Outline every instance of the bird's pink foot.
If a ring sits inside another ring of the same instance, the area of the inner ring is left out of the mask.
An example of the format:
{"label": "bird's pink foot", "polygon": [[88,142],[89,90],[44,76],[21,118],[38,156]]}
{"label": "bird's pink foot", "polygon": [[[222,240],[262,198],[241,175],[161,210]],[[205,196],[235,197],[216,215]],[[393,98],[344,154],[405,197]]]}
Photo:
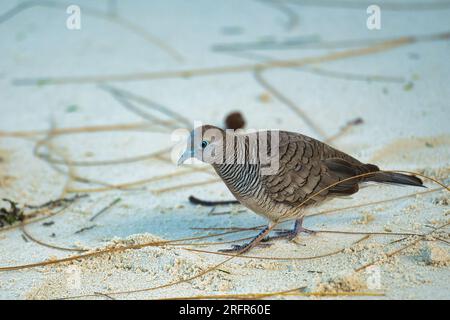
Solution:
{"label": "bird's pink foot", "polygon": [[269,237],[264,238],[263,242],[271,241],[269,240],[283,239],[292,240],[299,234],[303,232],[312,235],[316,234],[316,232],[302,227],[303,218],[296,220],[295,224],[294,229],[290,230],[283,230],[276,232],[276,235]]}

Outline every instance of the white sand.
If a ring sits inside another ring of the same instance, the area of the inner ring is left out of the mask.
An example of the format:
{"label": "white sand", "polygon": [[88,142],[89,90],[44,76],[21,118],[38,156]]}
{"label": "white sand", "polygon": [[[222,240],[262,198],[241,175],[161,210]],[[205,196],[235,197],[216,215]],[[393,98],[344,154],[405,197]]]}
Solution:
{"label": "white sand", "polygon": [[[204,0],[189,4],[185,1],[140,2],[132,6],[118,1],[118,15],[140,26],[138,33],[97,14],[107,11],[107,1],[76,1],[82,8],[82,30],[70,31],[65,28],[65,7],[31,7],[0,23],[0,132],[7,132],[143,122],[95,83],[15,86],[14,79],[106,75],[250,64],[256,60],[212,51],[213,45],[274,40],[281,41],[303,36],[327,41],[392,38],[408,35],[426,35],[450,31],[450,9],[418,11],[382,11],[382,30],[367,31],[365,10],[288,5],[298,19],[289,20],[281,11],[257,1],[228,1],[219,3]],[[296,242],[278,241],[269,248],[256,248],[248,254],[263,257],[314,257],[344,249],[341,253],[321,258],[293,261],[236,258],[199,278],[178,285],[155,290],[123,294],[113,292],[150,288],[193,277],[224,260],[225,256],[188,251],[187,248],[215,251],[230,245],[148,247],[47,266],[16,271],[0,271],[0,299],[37,299],[70,297],[98,292],[120,299],[155,298],[274,292],[303,287],[305,292],[359,292],[383,294],[379,298],[450,299],[449,239],[448,228],[443,228],[390,258],[391,253],[417,238],[391,244],[402,236],[375,235],[355,245],[363,236],[328,233],[300,237]],[[415,43],[375,54],[314,65],[329,75],[293,69],[275,69],[264,72],[264,79],[303,109],[330,137],[349,121],[360,116],[365,122],[347,132],[333,144],[364,161],[376,163],[383,168],[419,171],[450,184],[450,89],[449,40]],[[206,200],[232,199],[231,195],[221,182],[163,192],[169,187],[214,179],[209,171],[148,182],[128,191],[112,190],[91,193],[54,217],[27,225],[25,230],[42,242],[68,248],[103,248],[206,235],[220,231],[196,230],[192,228],[250,227],[265,224],[264,220],[247,210],[233,209],[231,214],[209,214],[211,208],[192,206],[187,199],[191,193]],[[322,139],[311,127],[257,82],[250,71],[198,77],[109,82],[114,86],[162,104],[192,121],[222,125],[224,115],[233,110],[242,110],[250,128],[276,128],[301,132]],[[426,234],[449,221],[449,192],[440,191],[386,203],[311,217],[305,220],[306,227],[316,230]],[[25,139],[2,135],[0,139],[0,198],[8,198],[23,204],[39,204],[64,196],[73,196],[70,191],[103,187],[70,180],[47,163],[33,155],[33,149],[44,134]],[[127,158],[150,153],[172,146],[170,131],[156,132],[149,130],[86,133],[54,136],[52,156],[79,161],[94,161]],[[161,160],[149,159],[120,165],[71,167],[72,174],[114,185],[187,170]],[[13,266],[70,256],[76,253],[52,249],[22,238],[23,232],[17,228],[0,232],[0,267]],[[310,213],[392,198],[426,190],[405,187],[371,185],[351,198],[332,201]],[[278,59],[296,59],[328,54],[338,50],[292,48],[281,50],[256,50],[250,52]],[[330,76],[330,72],[396,77],[396,81],[349,80]],[[228,241],[252,236],[255,230],[199,240],[198,242]],[[93,215],[119,197],[121,201],[92,221]],[[0,15],[14,7],[15,2],[1,2]],[[378,260],[374,268],[354,273],[357,268]],[[165,41],[156,46],[142,30]],[[215,213],[231,210],[224,207],[215,209]],[[427,181],[429,189],[438,187]],[[57,166],[66,172],[67,166]]]}

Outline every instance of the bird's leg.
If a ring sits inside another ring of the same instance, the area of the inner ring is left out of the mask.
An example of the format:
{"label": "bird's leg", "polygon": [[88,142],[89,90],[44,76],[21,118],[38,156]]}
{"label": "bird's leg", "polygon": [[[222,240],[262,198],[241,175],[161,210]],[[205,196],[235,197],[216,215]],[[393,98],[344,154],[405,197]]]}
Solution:
{"label": "bird's leg", "polygon": [[315,234],[315,231],[310,230],[305,228],[302,226],[303,222],[303,217],[301,218],[296,220],[295,222],[294,229],[291,230],[281,231],[276,232],[276,235],[271,237],[266,238],[264,241],[268,241],[271,240],[284,238],[290,240],[294,239],[298,234],[302,232],[310,234]]}
{"label": "bird's leg", "polygon": [[295,221],[295,227],[293,227],[297,230],[297,234],[302,232],[305,233],[313,235],[316,234],[316,231],[311,230],[307,229],[302,226],[304,217],[301,218]]}
{"label": "bird's leg", "polygon": [[219,250],[220,252],[235,253],[243,253],[249,250],[260,242],[267,236],[271,229],[270,226],[267,226],[261,230],[256,237],[255,237],[249,242],[245,244],[241,245],[234,245],[229,249],[225,249]]}

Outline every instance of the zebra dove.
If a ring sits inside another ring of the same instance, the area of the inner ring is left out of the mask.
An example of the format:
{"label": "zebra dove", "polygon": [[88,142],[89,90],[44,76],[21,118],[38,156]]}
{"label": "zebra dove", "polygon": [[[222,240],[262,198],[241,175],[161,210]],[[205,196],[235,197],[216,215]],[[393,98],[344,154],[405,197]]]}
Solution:
{"label": "zebra dove", "polygon": [[[263,239],[284,238],[293,239],[299,232],[312,232],[302,227],[302,223],[306,208],[336,197],[350,195],[358,192],[360,183],[367,182],[389,183],[416,186],[423,186],[421,179],[414,176],[399,173],[383,172],[375,165],[362,163],[349,155],[313,138],[298,133],[282,131],[261,131],[245,134],[219,128],[209,125],[204,125],[193,130],[188,139],[187,147],[177,163],[181,164],[189,158],[195,158],[212,165],[215,170],[238,201],[251,210],[269,220],[269,225],[265,228],[249,243],[221,251],[232,252],[244,252]],[[267,238],[272,225],[288,220],[295,220],[295,226],[293,230],[278,232],[276,236]],[[269,164],[275,168],[270,171]]]}

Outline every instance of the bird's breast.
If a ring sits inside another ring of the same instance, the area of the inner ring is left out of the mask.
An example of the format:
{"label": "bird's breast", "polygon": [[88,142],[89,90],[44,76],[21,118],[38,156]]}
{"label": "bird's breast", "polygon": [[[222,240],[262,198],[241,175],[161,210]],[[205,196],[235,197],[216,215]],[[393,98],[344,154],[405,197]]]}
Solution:
{"label": "bird's breast", "polygon": [[239,199],[245,197],[253,197],[257,195],[258,190],[261,186],[261,182],[259,169],[259,165],[253,164],[222,164],[215,167],[216,171],[228,187]]}

